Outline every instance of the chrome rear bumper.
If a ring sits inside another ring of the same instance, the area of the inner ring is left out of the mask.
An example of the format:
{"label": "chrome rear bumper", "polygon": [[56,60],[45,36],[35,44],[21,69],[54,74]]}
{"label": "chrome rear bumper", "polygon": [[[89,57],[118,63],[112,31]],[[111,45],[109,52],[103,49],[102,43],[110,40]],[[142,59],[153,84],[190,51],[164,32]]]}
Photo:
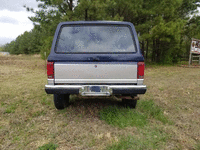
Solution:
{"label": "chrome rear bumper", "polygon": [[[83,96],[109,96],[115,94],[145,94],[146,90],[146,85],[45,85],[45,90],[47,94],[79,94]],[[90,87],[95,87],[93,86],[100,87],[101,90],[99,92],[95,92],[90,90]]]}

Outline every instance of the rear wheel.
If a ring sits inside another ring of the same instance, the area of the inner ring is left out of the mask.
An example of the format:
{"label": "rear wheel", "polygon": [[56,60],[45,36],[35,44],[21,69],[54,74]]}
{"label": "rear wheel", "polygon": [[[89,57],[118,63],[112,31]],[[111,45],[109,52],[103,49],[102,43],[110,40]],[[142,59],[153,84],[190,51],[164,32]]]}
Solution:
{"label": "rear wheel", "polygon": [[60,109],[64,109],[65,107],[69,106],[69,94],[54,94],[54,104],[56,108],[60,110]]}
{"label": "rear wheel", "polygon": [[136,108],[137,102],[137,100],[136,100],[122,99],[122,101],[125,105],[126,108],[129,108],[127,107],[132,108]]}

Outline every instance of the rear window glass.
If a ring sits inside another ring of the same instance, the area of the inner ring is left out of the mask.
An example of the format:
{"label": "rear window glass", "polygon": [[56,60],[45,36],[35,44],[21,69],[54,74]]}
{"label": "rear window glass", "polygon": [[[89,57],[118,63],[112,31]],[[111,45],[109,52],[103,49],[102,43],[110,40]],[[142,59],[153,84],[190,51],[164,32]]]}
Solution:
{"label": "rear window glass", "polygon": [[56,44],[56,48],[55,51],[59,53],[103,53],[130,52],[136,52],[136,50],[131,32],[130,28],[127,26],[117,26],[111,25],[113,26],[105,25],[95,25],[74,25],[72,26],[64,26],[62,27],[58,37],[59,37]]}

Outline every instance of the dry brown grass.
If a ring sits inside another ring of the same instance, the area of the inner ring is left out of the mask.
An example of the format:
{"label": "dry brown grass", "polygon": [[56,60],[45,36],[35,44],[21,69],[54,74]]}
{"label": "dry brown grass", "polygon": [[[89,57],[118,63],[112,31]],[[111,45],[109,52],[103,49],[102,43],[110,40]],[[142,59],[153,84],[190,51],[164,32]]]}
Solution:
{"label": "dry brown grass", "polygon": [[[144,135],[135,127],[128,127],[123,129],[106,124],[104,121],[99,119],[98,113],[101,109],[110,105],[116,105],[119,103],[112,98],[105,100],[88,99],[84,100],[77,97],[72,97],[73,101],[71,106],[60,112],[54,108],[52,95],[47,95],[44,90],[44,86],[46,82],[45,62],[38,57],[30,56],[0,56],[0,149],[4,150],[11,149],[36,149],[40,146],[50,143],[56,143],[59,147],[56,149],[104,149],[109,145],[120,140],[120,137],[127,135],[132,135],[137,138],[143,138]],[[163,124],[154,119],[150,120],[151,123],[145,128],[151,130],[157,126],[171,137],[161,149],[193,149],[196,144],[200,142],[200,68],[185,68],[173,66],[173,67],[158,67],[152,68],[150,67],[146,69],[145,83],[148,87],[147,93],[141,97],[141,101],[146,100],[153,99],[157,105],[164,109],[165,115],[169,117],[174,123],[173,125]]]}
{"label": "dry brown grass", "polygon": [[144,99],[148,99],[150,97],[155,100],[156,103],[164,109],[164,114],[170,117],[170,119],[174,121],[175,125],[170,127],[168,133],[173,135],[171,141],[175,147],[176,146],[182,149],[189,149],[193,147],[191,146],[199,142],[200,142],[200,68],[193,68],[171,67],[159,67],[157,68],[147,68],[146,73],[147,73],[145,82],[148,86],[148,91],[146,95],[140,96]]}

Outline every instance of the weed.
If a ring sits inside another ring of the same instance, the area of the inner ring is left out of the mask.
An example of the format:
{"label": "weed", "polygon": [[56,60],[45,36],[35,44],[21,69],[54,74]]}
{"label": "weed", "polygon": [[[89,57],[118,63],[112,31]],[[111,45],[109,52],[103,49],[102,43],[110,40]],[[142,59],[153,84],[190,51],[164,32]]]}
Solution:
{"label": "weed", "polygon": [[57,150],[55,149],[59,146],[58,145],[51,143],[47,144],[46,144],[38,148],[37,150]]}

